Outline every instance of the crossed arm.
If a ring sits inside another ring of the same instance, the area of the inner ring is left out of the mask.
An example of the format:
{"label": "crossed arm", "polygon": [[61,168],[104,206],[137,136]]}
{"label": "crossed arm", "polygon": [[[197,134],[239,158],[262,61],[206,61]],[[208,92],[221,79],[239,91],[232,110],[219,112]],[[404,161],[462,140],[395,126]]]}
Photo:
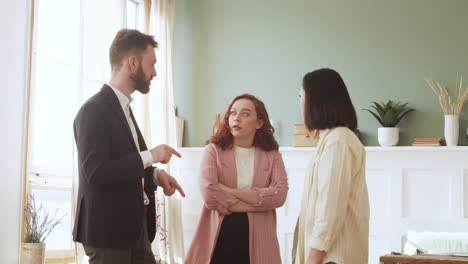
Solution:
{"label": "crossed arm", "polygon": [[287,177],[283,161],[279,152],[274,153],[273,167],[271,170],[270,182],[269,186],[261,188],[239,189],[227,186],[219,182],[217,173],[216,156],[216,147],[210,144],[206,149],[202,162],[202,166],[200,182],[202,195],[205,202],[205,206],[209,209],[218,211],[223,214],[228,214],[232,212],[251,212],[271,210],[282,206],[286,199],[288,188]]}
{"label": "crossed arm", "polygon": [[260,199],[259,194],[255,190],[251,189],[245,189],[231,188],[223,184],[218,183],[218,188],[225,193],[233,195],[238,201],[231,205],[228,209],[228,211],[233,212],[250,212],[259,211],[259,208],[257,208],[253,205],[257,204]]}

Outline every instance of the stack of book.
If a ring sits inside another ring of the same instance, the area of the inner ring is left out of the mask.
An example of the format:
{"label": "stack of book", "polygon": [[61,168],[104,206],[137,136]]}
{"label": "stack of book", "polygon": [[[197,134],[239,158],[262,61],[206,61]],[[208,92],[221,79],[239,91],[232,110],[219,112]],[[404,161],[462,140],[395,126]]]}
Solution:
{"label": "stack of book", "polygon": [[415,138],[413,144],[411,145],[416,146],[442,146],[442,139],[440,138]]}

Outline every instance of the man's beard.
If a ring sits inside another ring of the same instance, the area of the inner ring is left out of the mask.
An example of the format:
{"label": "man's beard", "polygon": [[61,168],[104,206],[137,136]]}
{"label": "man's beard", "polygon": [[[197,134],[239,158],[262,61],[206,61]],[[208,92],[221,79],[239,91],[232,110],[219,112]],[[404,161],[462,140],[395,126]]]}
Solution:
{"label": "man's beard", "polygon": [[136,73],[133,74],[129,77],[132,79],[134,88],[142,94],[146,94],[149,92],[150,88],[150,81],[145,80],[145,78],[141,65],[140,65]]}

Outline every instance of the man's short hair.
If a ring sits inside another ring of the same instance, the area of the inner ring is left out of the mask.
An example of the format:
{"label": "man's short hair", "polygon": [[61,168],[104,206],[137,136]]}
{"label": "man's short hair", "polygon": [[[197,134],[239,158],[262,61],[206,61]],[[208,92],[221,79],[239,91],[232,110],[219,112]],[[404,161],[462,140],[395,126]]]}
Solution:
{"label": "man's short hair", "polygon": [[142,33],[137,30],[127,29],[120,29],[117,33],[110,47],[109,52],[109,57],[112,70],[120,68],[123,58],[129,55],[134,55],[139,56],[149,45],[154,48],[158,48],[158,43],[155,41],[153,36]]}

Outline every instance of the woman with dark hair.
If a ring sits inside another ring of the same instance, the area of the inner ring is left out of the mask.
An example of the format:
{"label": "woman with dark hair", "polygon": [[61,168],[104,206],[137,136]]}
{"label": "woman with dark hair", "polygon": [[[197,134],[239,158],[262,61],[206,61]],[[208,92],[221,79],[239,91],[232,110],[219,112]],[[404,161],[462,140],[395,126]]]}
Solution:
{"label": "woman with dark hair", "polygon": [[276,233],[276,208],[281,207],[286,199],[288,189],[287,176],[281,155],[278,151],[278,144],[273,135],[274,129],[270,123],[266,109],[262,101],[249,94],[244,94],[237,97],[230,103],[220,127],[207,146],[201,163],[200,186],[204,205],[197,229],[185,260],[186,264],[231,264],[281,264],[279,244]]}
{"label": "woman with dark hair", "polygon": [[314,131],[320,136],[315,156],[310,161],[306,173],[301,209],[297,226],[295,239],[296,245],[293,255],[296,264],[348,263],[355,264],[361,264],[368,263],[369,204],[365,173],[365,150],[362,144],[353,132],[357,126],[356,114],[345,84],[341,77],[336,71],[329,69],[319,69],[305,75],[300,93],[301,101],[301,108],[306,126],[310,131]]}

